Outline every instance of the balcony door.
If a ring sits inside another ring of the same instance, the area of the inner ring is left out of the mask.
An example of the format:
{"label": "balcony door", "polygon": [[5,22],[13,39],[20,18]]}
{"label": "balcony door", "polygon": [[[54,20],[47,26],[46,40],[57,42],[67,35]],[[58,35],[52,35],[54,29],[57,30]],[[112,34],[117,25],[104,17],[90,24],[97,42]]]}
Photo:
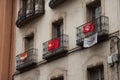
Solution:
{"label": "balcony door", "polygon": [[101,13],[101,6],[96,6],[95,8],[91,8],[91,19],[96,19],[96,18],[100,17]]}
{"label": "balcony door", "polygon": [[52,27],[52,36],[53,38],[60,37],[63,33],[63,19],[60,19],[60,20],[53,22]]}
{"label": "balcony door", "polygon": [[98,27],[95,27],[96,31],[100,31],[101,26],[100,28],[101,24],[101,17],[100,19],[101,13],[101,6],[97,6],[93,9],[92,18],[94,21],[95,19],[94,23],[96,24],[94,25]]}
{"label": "balcony door", "polygon": [[32,13],[34,10],[34,1],[32,0],[27,0],[26,5],[26,9],[27,7],[26,12],[27,14]]}
{"label": "balcony door", "polygon": [[29,50],[33,48],[34,48],[34,35],[32,34],[26,37],[25,38],[25,51]]}
{"label": "balcony door", "polygon": [[95,0],[95,1],[87,5],[87,12],[88,18],[87,18],[89,22],[89,20],[93,20],[95,25],[95,31],[100,31],[101,26],[100,28],[101,24],[101,17],[100,19],[101,13],[101,4],[100,0]]}
{"label": "balcony door", "polygon": [[32,10],[33,12],[33,7],[34,1],[32,0],[21,0],[20,3],[20,10],[22,7],[22,9],[25,15],[26,14],[27,14],[31,12]]}

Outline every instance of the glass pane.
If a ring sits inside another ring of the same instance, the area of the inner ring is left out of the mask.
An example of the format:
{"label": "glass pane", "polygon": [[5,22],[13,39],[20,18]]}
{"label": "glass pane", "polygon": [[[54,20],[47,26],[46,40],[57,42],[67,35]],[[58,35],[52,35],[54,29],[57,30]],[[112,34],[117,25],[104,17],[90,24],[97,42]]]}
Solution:
{"label": "glass pane", "polygon": [[32,49],[34,45],[34,41],[32,37],[29,41],[28,45],[30,46],[28,46],[30,50],[31,49]]}
{"label": "glass pane", "polygon": [[52,31],[53,35],[53,39],[55,37],[60,37],[63,32],[63,21],[58,21],[54,23],[53,24],[53,33]]}
{"label": "glass pane", "polygon": [[96,6],[95,13],[95,18],[96,18],[100,17],[101,11],[101,7],[99,5],[97,8]]}
{"label": "glass pane", "polygon": [[90,80],[104,80],[104,75],[103,66],[101,66],[99,67],[90,69],[89,72]]}
{"label": "glass pane", "polygon": [[92,80],[99,80],[99,75],[98,71],[91,71],[90,75],[91,79]]}

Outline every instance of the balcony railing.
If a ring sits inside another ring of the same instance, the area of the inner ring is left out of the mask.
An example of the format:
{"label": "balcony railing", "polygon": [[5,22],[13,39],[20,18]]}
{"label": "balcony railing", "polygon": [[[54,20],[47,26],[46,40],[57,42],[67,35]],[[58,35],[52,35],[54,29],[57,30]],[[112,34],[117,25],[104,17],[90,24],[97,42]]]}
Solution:
{"label": "balcony railing", "polygon": [[[61,35],[61,36],[50,40],[44,43],[43,44],[43,59],[50,60],[57,58],[58,58],[65,55],[67,53],[68,49],[68,35]],[[49,45],[50,45],[50,46],[49,47]]]}
{"label": "balcony railing", "polygon": [[44,14],[44,0],[34,0],[34,1],[28,4],[26,4],[26,6],[21,8],[18,13],[18,18],[16,22],[17,27],[19,27],[19,28],[25,24],[29,22],[33,19],[43,14]]}
{"label": "balcony railing", "polygon": [[[120,38],[118,41],[118,52],[120,55]],[[120,58],[119,57],[119,59],[120,59]]]}
{"label": "balcony railing", "polygon": [[[86,38],[95,33],[98,33],[98,42],[99,42],[103,41],[107,39],[109,34],[109,18],[105,16],[101,16],[93,20],[82,25],[78,27],[77,28],[77,37],[76,44],[79,46],[83,46],[84,37],[85,38]],[[94,29],[93,30],[87,33],[84,33],[83,31],[83,27],[89,25],[87,24],[91,24],[92,23],[94,27]]]}
{"label": "balcony railing", "polygon": [[37,49],[31,49],[29,50],[24,52],[16,56],[16,70],[21,71],[23,71],[32,67],[36,65],[37,63]]}
{"label": "balcony railing", "polygon": [[65,0],[51,0],[49,4],[49,5],[52,9],[63,3]]}

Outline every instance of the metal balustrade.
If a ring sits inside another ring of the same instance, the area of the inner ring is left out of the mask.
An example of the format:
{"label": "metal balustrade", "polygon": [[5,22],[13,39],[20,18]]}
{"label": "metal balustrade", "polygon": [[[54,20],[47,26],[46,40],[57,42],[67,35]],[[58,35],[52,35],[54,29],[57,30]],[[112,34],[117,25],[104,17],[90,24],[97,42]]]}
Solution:
{"label": "metal balustrade", "polygon": [[31,49],[29,50],[24,52],[16,56],[16,70],[21,71],[25,70],[25,69],[35,65],[36,63],[37,65],[37,60],[38,58],[37,53],[37,49]]}
{"label": "metal balustrade", "polygon": [[[52,59],[57,58],[63,55],[65,55],[68,50],[69,45],[68,40],[68,35],[62,34],[64,35],[59,36],[61,37],[54,38],[44,43],[43,44],[43,59],[49,60]],[[57,39],[58,39],[58,47],[52,50],[50,50],[48,49],[48,45],[50,41],[54,40]]]}
{"label": "metal balustrade", "polygon": [[[104,41],[104,40],[108,38],[109,32],[109,18],[105,16],[101,16],[95,19],[80,26],[76,28],[77,30],[77,37],[76,44],[79,46],[83,46],[84,37],[85,38],[86,38],[95,33],[98,33],[98,42]],[[92,22],[93,23],[94,29],[93,31],[86,33],[83,32],[83,26],[85,26],[90,23]]]}
{"label": "metal balustrade", "polygon": [[31,21],[33,20],[31,19],[33,19],[43,14],[44,14],[44,0],[32,0],[34,1],[30,3],[25,5],[24,7],[20,8],[20,10],[18,12],[18,18],[16,22],[17,27],[19,27],[19,28],[23,26],[25,24]]}
{"label": "metal balustrade", "polygon": [[64,2],[66,0],[51,0],[49,4],[49,6],[53,9]]}

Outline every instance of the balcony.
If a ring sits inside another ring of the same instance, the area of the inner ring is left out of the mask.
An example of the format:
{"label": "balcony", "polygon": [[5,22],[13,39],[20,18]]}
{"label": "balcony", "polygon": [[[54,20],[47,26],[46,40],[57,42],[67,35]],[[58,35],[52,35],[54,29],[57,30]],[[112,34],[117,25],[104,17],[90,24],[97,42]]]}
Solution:
{"label": "balcony", "polygon": [[[117,47],[118,45],[118,52],[120,55],[120,39],[119,37],[118,43]],[[120,58],[119,57],[119,59],[120,59]]]}
{"label": "balcony", "polygon": [[64,56],[68,51],[68,35],[61,35],[61,36],[50,40],[44,43],[43,44],[43,59],[50,60],[51,60]]}
{"label": "balcony", "polygon": [[51,0],[49,4],[50,8],[54,9],[56,7],[64,2],[66,0]]}
{"label": "balcony", "polygon": [[[77,38],[76,43],[77,45],[82,47],[83,45],[84,38],[86,38],[95,33],[99,34],[97,35],[98,41],[98,43],[103,41],[107,39],[108,39],[109,33],[109,21],[108,17],[104,16],[100,16],[102,17],[99,17],[93,20],[82,25],[78,27],[77,28]],[[92,32],[84,33],[83,31],[83,27],[91,23],[92,23],[93,23],[94,29]]]}
{"label": "balcony", "polygon": [[27,5],[23,7],[19,10],[18,14],[18,18],[16,22],[17,27],[19,27],[19,28],[23,26],[25,24],[38,17],[39,16],[44,14],[44,0],[38,0],[40,1],[36,0],[36,3],[35,1],[29,4],[25,4]]}
{"label": "balcony", "polygon": [[25,70],[30,69],[36,65],[37,63],[37,49],[31,49],[29,50],[24,52],[16,56],[16,70],[20,71],[24,71]]}

